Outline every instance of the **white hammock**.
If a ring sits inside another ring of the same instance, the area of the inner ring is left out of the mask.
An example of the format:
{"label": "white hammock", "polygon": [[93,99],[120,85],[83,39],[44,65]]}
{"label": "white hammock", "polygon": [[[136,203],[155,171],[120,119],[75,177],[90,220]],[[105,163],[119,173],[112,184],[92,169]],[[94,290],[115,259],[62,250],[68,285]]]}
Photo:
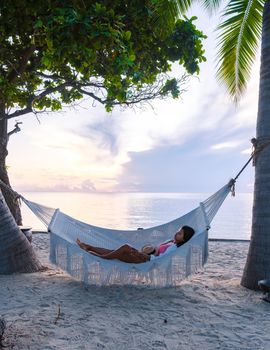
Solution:
{"label": "white hammock", "polygon": [[[21,197],[27,205],[41,220],[47,226],[50,233],[50,261],[76,278],[88,284],[103,285],[119,284],[124,285],[136,285],[141,284],[161,287],[178,285],[182,280],[202,267],[207,260],[208,252],[208,231],[211,222],[231,189],[231,184],[229,183],[203,202],[196,208],[183,216],[165,224],[141,230],[130,231],[108,229],[94,226],[78,221],[56,209],[49,208],[29,201]],[[126,243],[138,249],[147,243],[157,245],[173,237],[178,228],[184,225],[189,225],[195,229],[195,234],[187,243],[168,254],[164,253],[159,257],[149,262],[138,264],[126,263],[115,260],[106,260],[95,256],[79,248],[76,242],[77,238],[91,245],[111,249],[115,249]]]}

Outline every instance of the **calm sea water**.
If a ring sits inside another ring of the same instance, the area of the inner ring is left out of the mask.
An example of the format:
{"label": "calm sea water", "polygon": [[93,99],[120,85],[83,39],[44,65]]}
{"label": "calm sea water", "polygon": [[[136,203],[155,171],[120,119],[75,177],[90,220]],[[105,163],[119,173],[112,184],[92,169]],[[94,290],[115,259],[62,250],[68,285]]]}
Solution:
{"label": "calm sea water", "polygon": [[[71,193],[41,192],[31,192],[22,194],[29,200],[54,208],[59,208],[65,213],[85,222],[98,226],[121,229],[137,229],[139,226],[145,228],[158,225],[169,221],[181,216],[196,207],[198,203],[207,198],[208,194],[192,193],[107,193]],[[219,211],[212,223],[212,227],[209,233],[210,238],[241,239],[249,239],[250,235],[252,204],[253,196],[251,193],[239,193],[234,197],[228,196]],[[28,225],[36,229],[46,229],[43,225],[32,213],[28,208],[23,205],[22,209],[24,225]]]}

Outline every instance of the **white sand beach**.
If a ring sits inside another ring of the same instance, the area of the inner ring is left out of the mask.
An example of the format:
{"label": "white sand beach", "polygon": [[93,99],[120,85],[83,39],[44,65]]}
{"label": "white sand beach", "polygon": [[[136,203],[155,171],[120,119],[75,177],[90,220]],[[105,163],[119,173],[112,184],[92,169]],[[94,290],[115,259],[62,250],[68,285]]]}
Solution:
{"label": "white sand beach", "polygon": [[270,304],[261,300],[262,293],[248,290],[240,286],[240,279],[248,248],[248,243],[210,242],[209,260],[204,270],[185,281],[177,288],[154,289],[133,287],[105,287],[85,286],[57,268],[49,264],[48,257],[49,236],[45,234],[34,234],[33,243],[42,262],[51,268],[47,271],[33,274],[17,274],[6,276],[0,276],[0,314],[7,322],[3,344],[9,349],[17,350],[34,349],[50,350],[55,349],[110,349],[115,350],[134,349],[167,349],[171,350],[190,349],[214,350],[221,349],[270,349]]}

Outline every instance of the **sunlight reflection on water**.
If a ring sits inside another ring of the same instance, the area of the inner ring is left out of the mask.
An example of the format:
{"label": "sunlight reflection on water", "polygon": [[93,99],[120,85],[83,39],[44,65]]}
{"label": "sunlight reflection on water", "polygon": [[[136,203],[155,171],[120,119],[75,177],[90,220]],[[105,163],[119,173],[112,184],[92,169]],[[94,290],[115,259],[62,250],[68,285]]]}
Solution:
{"label": "sunlight reflection on water", "polygon": [[[78,193],[30,192],[22,194],[29,200],[55,208],[59,208],[65,213],[85,222],[98,226],[121,229],[136,229],[141,226],[145,228],[158,225],[169,221],[181,216],[198,205],[198,203],[208,197],[208,194],[192,193],[99,193]],[[253,195],[250,193],[239,193],[234,197],[228,196],[219,211],[212,224],[212,228],[209,233],[210,238],[226,238],[249,239],[250,235],[252,202]],[[38,219],[31,213],[29,209],[22,206],[23,211],[24,225],[28,225],[36,229],[46,229]]]}

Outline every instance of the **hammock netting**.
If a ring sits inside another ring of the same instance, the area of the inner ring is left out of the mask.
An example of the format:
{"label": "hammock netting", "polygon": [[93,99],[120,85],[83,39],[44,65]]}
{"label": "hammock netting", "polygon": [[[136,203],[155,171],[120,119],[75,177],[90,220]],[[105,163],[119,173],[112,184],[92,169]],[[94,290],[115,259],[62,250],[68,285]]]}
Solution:
{"label": "hammock netting", "polygon": [[[170,222],[150,228],[138,230],[115,230],[95,226],[81,222],[63,213],[59,210],[46,207],[21,198],[27,205],[40,219],[48,228],[50,235],[50,261],[74,277],[88,284],[103,285],[147,285],[157,287],[176,286],[184,279],[198,270],[206,263],[208,254],[208,231],[210,224],[232,187],[227,184],[214,194],[201,203],[198,207],[186,214]],[[115,260],[108,260],[97,257],[81,249],[76,243],[77,238],[90,245],[112,249],[116,249],[120,246],[127,243],[135,248],[139,249],[146,244],[158,245],[163,242],[173,238],[176,231],[183,225],[189,225],[195,229],[195,235],[185,244],[171,252],[162,254],[154,260],[139,264],[126,263]]]}

